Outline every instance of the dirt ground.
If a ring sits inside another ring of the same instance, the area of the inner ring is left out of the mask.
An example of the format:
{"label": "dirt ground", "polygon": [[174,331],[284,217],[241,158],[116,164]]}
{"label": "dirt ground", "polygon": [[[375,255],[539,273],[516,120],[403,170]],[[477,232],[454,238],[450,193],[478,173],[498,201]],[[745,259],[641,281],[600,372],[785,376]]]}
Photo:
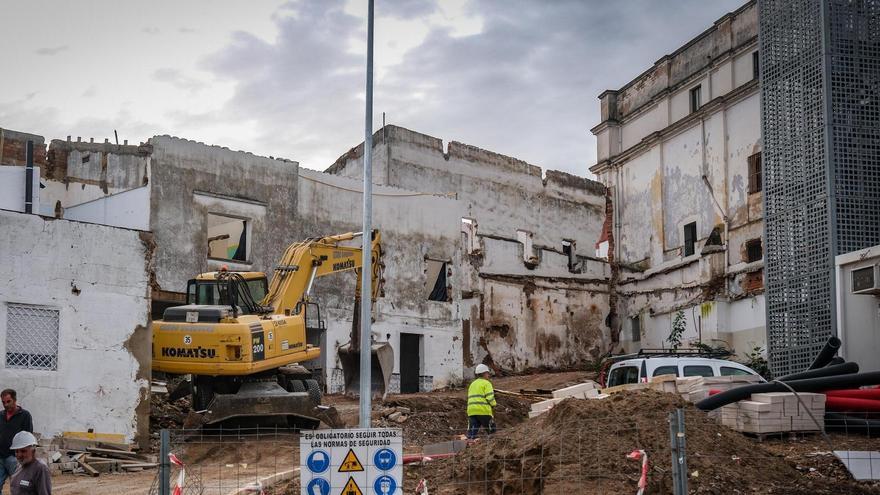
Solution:
{"label": "dirt ground", "polygon": [[[458,456],[405,467],[404,493],[412,493],[419,480],[426,479],[431,494],[634,493],[640,465],[624,457],[634,449],[645,449],[650,461],[648,493],[671,493],[668,412],[678,407],[686,407],[688,468],[691,493],[837,494],[842,493],[880,494],[880,484],[855,482],[830,450],[880,450],[880,440],[856,435],[830,434],[830,444],[820,435],[805,435],[760,441],[724,428],[674,395],[641,390],[598,401],[568,400],[538,418],[527,419],[529,399],[499,393],[498,433],[471,446]],[[179,444],[176,452],[190,467],[189,478],[204,487],[203,495],[227,495],[251,481],[299,466],[297,434],[256,439],[202,438]],[[465,389],[445,389],[428,393],[395,395],[374,403],[372,424],[403,428],[406,453],[420,452],[424,444],[455,439],[466,430]],[[71,495],[149,494],[156,470],[126,474],[107,474],[94,478],[66,474],[53,476],[54,494]],[[495,390],[557,389],[592,377],[586,372],[565,372],[494,378]],[[336,395],[325,397],[325,403],[335,406],[348,426],[357,425],[358,401]],[[159,424],[170,427],[186,415],[186,400],[153,411],[166,417]],[[299,493],[299,474],[265,491],[269,495]],[[411,409],[403,425],[388,420],[382,413],[393,406]]]}

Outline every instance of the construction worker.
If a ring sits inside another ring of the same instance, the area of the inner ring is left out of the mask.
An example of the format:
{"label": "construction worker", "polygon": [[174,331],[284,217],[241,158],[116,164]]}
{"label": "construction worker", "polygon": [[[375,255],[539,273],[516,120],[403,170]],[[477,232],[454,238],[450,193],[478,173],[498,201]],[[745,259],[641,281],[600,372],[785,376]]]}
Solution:
{"label": "construction worker", "polygon": [[21,431],[14,436],[10,447],[14,452],[20,466],[10,479],[11,495],[51,495],[51,477],[49,469],[46,464],[36,458],[35,449],[38,442],[33,434],[27,431]]}
{"label": "construction worker", "polygon": [[476,379],[469,385],[468,392],[467,412],[469,419],[469,425],[467,433],[467,438],[472,440],[476,438],[481,428],[485,428],[488,435],[495,432],[496,426],[493,417],[493,409],[497,404],[494,395],[494,390],[489,378],[491,372],[488,366],[484,364],[478,364],[475,369]]}

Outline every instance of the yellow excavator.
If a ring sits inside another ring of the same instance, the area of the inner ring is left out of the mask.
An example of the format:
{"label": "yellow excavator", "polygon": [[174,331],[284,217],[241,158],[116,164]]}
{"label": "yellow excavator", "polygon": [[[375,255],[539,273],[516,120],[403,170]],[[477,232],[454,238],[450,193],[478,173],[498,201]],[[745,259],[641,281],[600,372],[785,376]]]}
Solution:
{"label": "yellow excavator", "polygon": [[[260,424],[272,423],[314,428],[321,420],[333,426],[335,410],[321,406],[321,386],[304,364],[321,356],[320,340],[325,328],[318,305],[310,299],[315,278],[342,272],[356,271],[357,280],[351,342],[340,350],[347,390],[357,383],[358,315],[363,249],[342,244],[361,237],[363,233],[347,233],[293,243],[286,249],[269,284],[265,273],[221,271],[200,274],[187,285],[187,305],[166,308],[162,320],[153,321],[152,370],[170,375],[189,375],[194,410],[202,413],[202,424],[213,424],[237,418],[261,418]],[[377,381],[383,394],[393,368],[393,351],[387,343],[373,343],[371,356],[372,368],[383,376]],[[372,301],[380,296],[382,289],[382,249],[378,231],[372,231]]]}

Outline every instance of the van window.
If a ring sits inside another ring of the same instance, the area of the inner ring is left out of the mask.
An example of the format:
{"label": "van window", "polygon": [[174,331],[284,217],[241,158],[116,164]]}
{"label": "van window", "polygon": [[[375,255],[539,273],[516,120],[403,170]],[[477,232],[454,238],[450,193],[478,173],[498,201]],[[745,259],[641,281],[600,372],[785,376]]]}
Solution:
{"label": "van window", "polygon": [[720,369],[721,376],[739,376],[743,375],[752,376],[753,374],[745,370],[740,369],[726,366],[722,366]]}
{"label": "van window", "polygon": [[714,376],[711,366],[696,365],[692,365],[690,366],[684,366],[684,370],[683,375],[686,377],[695,376],[706,377],[710,377]]}
{"label": "van window", "polygon": [[673,375],[678,376],[678,366],[674,365],[669,366],[660,366],[655,369],[652,376],[656,376],[673,374]]}
{"label": "van window", "polygon": [[610,387],[627,384],[638,383],[639,375],[639,369],[635,366],[622,366],[611,371],[608,382],[608,387]]}

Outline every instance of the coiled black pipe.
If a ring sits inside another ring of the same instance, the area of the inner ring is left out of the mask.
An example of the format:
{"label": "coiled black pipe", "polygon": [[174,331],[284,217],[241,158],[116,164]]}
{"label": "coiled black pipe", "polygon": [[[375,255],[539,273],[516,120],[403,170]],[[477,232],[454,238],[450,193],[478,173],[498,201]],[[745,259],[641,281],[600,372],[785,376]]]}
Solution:
{"label": "coiled black pipe", "polygon": [[[880,371],[830,376],[808,379],[787,381],[785,383],[797,392],[819,392],[827,390],[834,390],[855,388],[866,385],[873,385],[880,384]],[[705,411],[710,411],[727,404],[748,398],[754,393],[777,392],[790,392],[783,384],[773,382],[742,386],[711,396],[696,403],[696,407]]]}
{"label": "coiled black pipe", "polygon": [[869,419],[852,415],[832,412],[826,412],[825,417],[825,430],[863,432],[867,433],[872,437],[880,436],[880,419]]}
{"label": "coiled black pipe", "polygon": [[845,358],[838,356],[836,356],[831,360],[827,366],[831,366],[841,364],[845,362]]}
{"label": "coiled black pipe", "polygon": [[828,340],[808,369],[810,370],[820,368],[826,366],[833,358],[841,346],[841,342],[839,338],[832,336]]}
{"label": "coiled black pipe", "polygon": [[799,380],[815,378],[826,376],[833,376],[858,373],[859,367],[857,363],[852,362],[835,365],[830,365],[822,368],[809,370],[780,377],[778,380],[786,382],[794,380]]}

